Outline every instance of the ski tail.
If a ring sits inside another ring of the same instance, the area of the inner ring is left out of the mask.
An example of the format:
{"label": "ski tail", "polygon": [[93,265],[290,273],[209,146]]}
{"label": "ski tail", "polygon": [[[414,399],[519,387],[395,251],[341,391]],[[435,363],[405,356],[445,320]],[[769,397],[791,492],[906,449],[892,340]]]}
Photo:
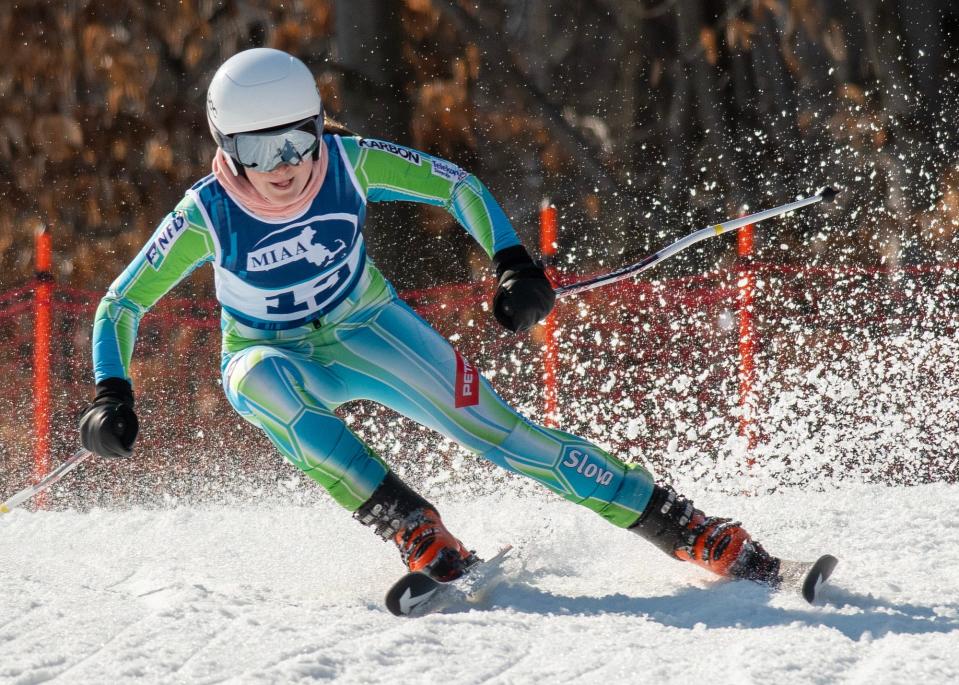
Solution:
{"label": "ski tail", "polygon": [[419,616],[429,613],[439,611],[450,604],[464,603],[469,604],[478,604],[494,585],[501,572],[501,563],[513,547],[507,545],[489,559],[472,564],[462,576],[452,581],[443,582],[434,578],[423,572],[410,572],[401,577],[388,591],[385,598],[385,606],[394,616]]}
{"label": "ski tail", "polygon": [[443,584],[422,572],[410,572],[405,575],[388,590],[385,599],[385,605],[388,611],[396,616],[410,616],[416,608],[429,601]]}

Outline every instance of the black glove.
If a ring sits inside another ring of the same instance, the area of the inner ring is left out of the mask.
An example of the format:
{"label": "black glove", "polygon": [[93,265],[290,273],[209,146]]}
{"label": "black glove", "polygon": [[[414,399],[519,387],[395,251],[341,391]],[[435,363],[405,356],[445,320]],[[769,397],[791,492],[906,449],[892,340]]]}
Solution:
{"label": "black glove", "polygon": [[498,287],[493,300],[493,312],[497,320],[506,328],[515,332],[526,331],[549,314],[555,304],[555,293],[542,265],[533,261],[525,247],[518,245],[499,250],[493,257],[498,279]]}
{"label": "black glove", "polygon": [[103,457],[129,457],[132,453],[132,447],[138,433],[138,420],[134,410],[134,399],[131,385],[128,381],[118,378],[108,378],[96,384],[96,395],[94,400],[81,417],[79,426],[81,444],[88,450]]}

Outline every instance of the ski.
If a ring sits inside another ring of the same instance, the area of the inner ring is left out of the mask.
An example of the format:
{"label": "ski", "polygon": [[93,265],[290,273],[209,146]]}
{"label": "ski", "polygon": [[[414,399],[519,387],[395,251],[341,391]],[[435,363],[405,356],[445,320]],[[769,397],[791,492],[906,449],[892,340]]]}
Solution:
{"label": "ski", "polygon": [[[416,617],[438,612],[456,605],[475,605],[481,602],[502,575],[502,562],[513,547],[506,546],[488,560],[478,562],[469,568],[465,574],[456,580],[444,583],[436,580],[421,572],[409,572],[395,582],[385,595],[385,606],[395,616]],[[824,583],[829,579],[838,563],[838,559],[831,555],[824,555],[812,562],[781,559],[779,572],[775,582],[764,583],[776,590],[799,593],[809,604],[814,604]]]}
{"label": "ski", "polygon": [[421,572],[411,572],[398,579],[386,593],[385,604],[388,611],[397,616],[415,617],[437,612],[456,604],[478,604],[494,585],[501,572],[501,564],[512,548],[509,544],[487,561],[479,561],[468,568],[464,575],[450,582],[440,582]]}
{"label": "ski", "polygon": [[812,604],[816,601],[820,588],[829,578],[838,563],[838,559],[830,555],[823,555],[814,562],[802,562],[786,560],[781,560],[780,569],[780,588],[799,592],[808,603]]}

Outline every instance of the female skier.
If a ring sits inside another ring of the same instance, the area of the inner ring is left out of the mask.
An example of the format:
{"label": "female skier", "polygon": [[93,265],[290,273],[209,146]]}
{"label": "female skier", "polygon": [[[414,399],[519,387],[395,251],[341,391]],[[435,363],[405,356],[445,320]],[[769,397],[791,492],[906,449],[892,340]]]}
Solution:
{"label": "female skier", "polygon": [[220,67],[209,86],[206,112],[217,147],[210,174],[194,185],[106,293],[95,315],[92,346],[97,395],[80,420],[81,442],[88,450],[106,457],[130,457],[138,427],[129,368],[140,318],[166,293],[201,263],[212,263],[217,297],[222,309],[222,382],[230,403],[242,417],[264,431],[280,452],[376,534],[395,542],[407,567],[446,582],[460,576],[477,559],[444,525],[435,507],[405,484],[334,412],[338,406],[355,399],[375,400],[443,434],[503,468],[526,475],[565,498],[593,510],[613,524],[644,537],[675,558],[691,561],[719,575],[778,584],[779,560],[767,554],[737,522],[706,516],[669,487],[657,486],[645,468],[623,462],[583,438],[532,423],[507,405],[449,342],[412,311],[367,257],[362,231],[368,202],[401,200],[444,206],[491,257],[499,280],[492,306],[496,319],[509,330],[522,333],[549,314],[556,296],[543,270],[520,243],[504,212],[477,178],[449,162],[400,145],[346,134],[327,127],[314,77],[301,61],[279,50],[260,48],[237,53]]}

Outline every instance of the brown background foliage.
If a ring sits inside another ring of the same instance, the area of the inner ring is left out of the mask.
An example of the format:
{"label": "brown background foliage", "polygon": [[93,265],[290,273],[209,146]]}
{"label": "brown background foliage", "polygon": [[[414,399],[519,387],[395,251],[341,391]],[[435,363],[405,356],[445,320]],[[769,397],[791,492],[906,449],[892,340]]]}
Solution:
{"label": "brown background foliage", "polygon": [[[32,235],[43,226],[54,232],[58,282],[102,290],[125,265],[190,183],[207,173],[213,149],[203,110],[205,87],[220,62],[240,49],[266,44],[296,53],[315,70],[329,112],[366,135],[389,138],[450,158],[478,174],[502,201],[525,241],[535,244],[535,212],[541,197],[550,197],[561,207],[563,265],[573,272],[625,261],[693,228],[749,206],[776,204],[829,182],[846,187],[844,202],[825,227],[815,221],[767,232],[760,244],[777,258],[872,264],[953,259],[959,182],[955,128],[959,10],[948,0],[870,2],[866,0],[574,0],[459,2],[455,0],[209,0],[153,3],[81,0],[28,0],[0,6],[0,35],[6,48],[0,72],[0,288],[20,284],[32,277]],[[486,262],[445,213],[434,209],[381,207],[371,213],[372,252],[402,288],[486,275]],[[703,248],[685,268],[713,266],[719,248]],[[410,232],[427,250],[408,255]]]}

